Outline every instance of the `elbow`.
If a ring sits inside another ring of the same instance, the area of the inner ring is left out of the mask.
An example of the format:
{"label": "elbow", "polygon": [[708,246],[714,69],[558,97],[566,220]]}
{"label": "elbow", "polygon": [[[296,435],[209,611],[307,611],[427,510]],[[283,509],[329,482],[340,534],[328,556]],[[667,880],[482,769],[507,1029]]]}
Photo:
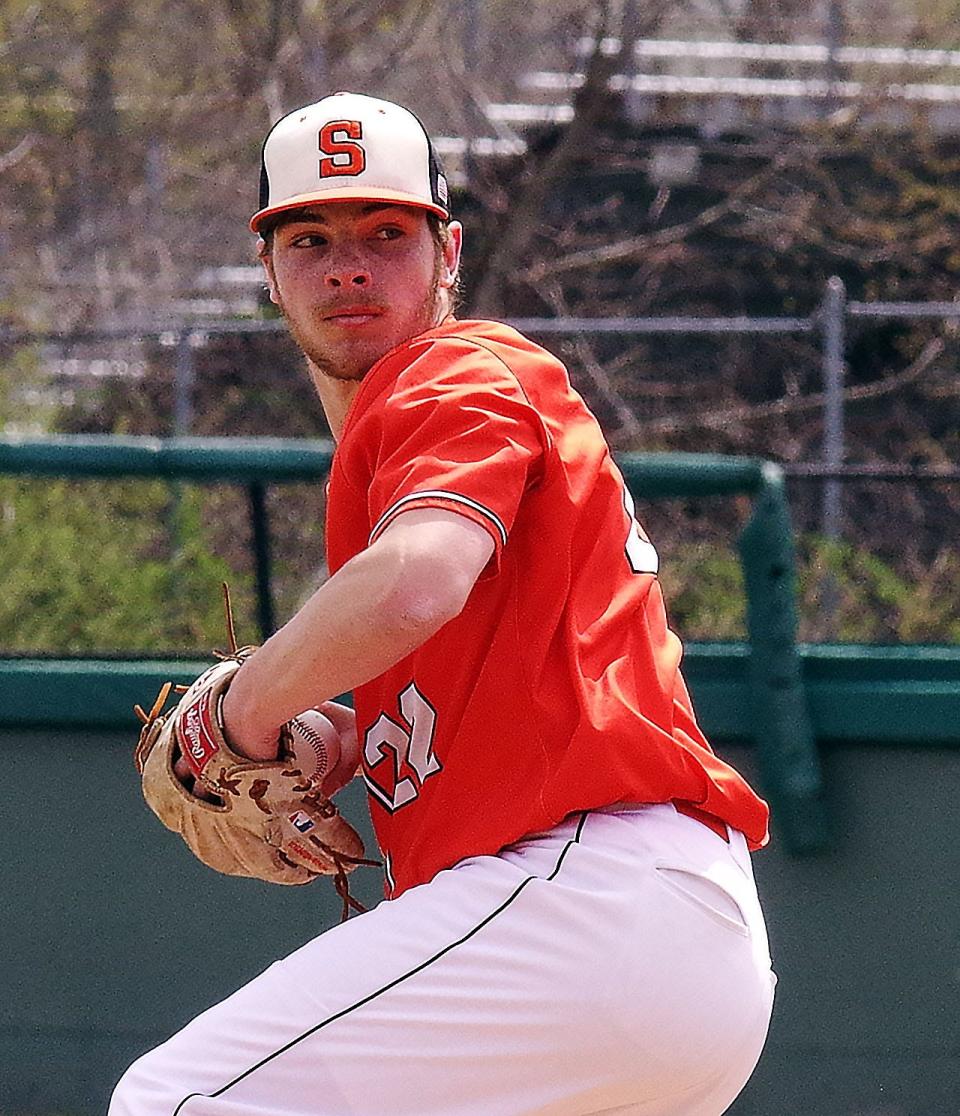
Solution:
{"label": "elbow", "polygon": [[387,600],[381,615],[387,625],[395,629],[399,638],[402,631],[413,645],[419,645],[463,611],[476,581],[493,552],[494,544],[486,530],[451,513],[428,509],[408,512],[398,518],[368,550],[367,555],[384,574]]}
{"label": "elbow", "polygon": [[391,611],[402,626],[412,634],[417,632],[418,642],[428,638],[463,611],[474,583],[458,570],[441,561],[419,559],[406,564],[398,581]]}
{"label": "elbow", "polygon": [[439,571],[440,576],[426,576],[413,579],[405,586],[402,595],[401,609],[408,623],[430,634],[436,631],[463,611],[469,595],[469,586],[462,585],[457,578],[443,576],[443,572]]}

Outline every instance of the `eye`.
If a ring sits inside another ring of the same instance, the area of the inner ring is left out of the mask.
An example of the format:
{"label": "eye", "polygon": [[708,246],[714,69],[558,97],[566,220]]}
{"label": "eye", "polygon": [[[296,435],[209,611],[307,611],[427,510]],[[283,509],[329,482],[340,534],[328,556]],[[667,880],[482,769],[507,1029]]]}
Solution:
{"label": "eye", "polygon": [[397,225],[388,225],[379,227],[376,231],[375,238],[382,240],[395,240],[405,235],[405,230]]}
{"label": "eye", "polygon": [[326,238],[322,235],[316,232],[311,232],[307,233],[303,233],[294,237],[290,241],[290,246],[296,248],[312,248],[324,246],[327,242]]}

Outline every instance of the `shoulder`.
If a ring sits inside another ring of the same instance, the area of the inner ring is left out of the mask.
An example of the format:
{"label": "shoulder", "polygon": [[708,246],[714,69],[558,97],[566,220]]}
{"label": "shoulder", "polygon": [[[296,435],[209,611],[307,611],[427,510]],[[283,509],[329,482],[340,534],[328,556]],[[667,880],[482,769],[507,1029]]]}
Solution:
{"label": "shoulder", "polygon": [[393,382],[395,393],[401,395],[422,386],[429,387],[441,394],[465,390],[493,392],[523,401],[528,399],[527,383],[545,372],[548,367],[560,364],[554,357],[510,327],[497,322],[476,320],[450,321],[412,340],[408,345]]}
{"label": "shoulder", "polygon": [[562,364],[509,326],[489,321],[449,319],[440,325],[415,337],[385,355],[366,378],[347,421],[341,443],[353,443],[359,438],[379,442],[385,429],[404,429],[421,424],[430,416],[446,416],[447,421],[464,422],[472,415],[497,416],[537,428],[539,441],[548,443],[540,407],[554,393],[549,386],[564,383]]}

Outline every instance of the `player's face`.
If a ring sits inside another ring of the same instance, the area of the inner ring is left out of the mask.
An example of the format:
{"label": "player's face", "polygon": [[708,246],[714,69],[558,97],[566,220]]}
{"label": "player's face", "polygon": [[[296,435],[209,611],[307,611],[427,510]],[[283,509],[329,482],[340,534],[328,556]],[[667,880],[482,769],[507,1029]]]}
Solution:
{"label": "player's face", "polygon": [[272,300],[282,309],[293,337],[320,372],[337,380],[359,381],[380,357],[397,345],[439,323],[448,311],[446,293],[452,287],[459,259],[460,227],[452,224],[450,244],[441,249],[433,238],[425,211],[413,207],[365,202],[326,203],[281,224],[274,233],[272,252],[263,258]]}

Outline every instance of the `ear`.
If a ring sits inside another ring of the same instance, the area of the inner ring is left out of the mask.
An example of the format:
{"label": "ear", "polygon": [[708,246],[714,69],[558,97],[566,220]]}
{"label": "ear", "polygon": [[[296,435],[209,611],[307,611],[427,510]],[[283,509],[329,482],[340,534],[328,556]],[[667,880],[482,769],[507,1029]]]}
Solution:
{"label": "ear", "polygon": [[449,235],[443,249],[443,265],[439,279],[439,286],[444,289],[452,289],[455,285],[460,265],[463,234],[463,226],[455,221],[450,223],[448,229]]}
{"label": "ear", "polygon": [[257,253],[265,272],[266,284],[271,302],[279,306],[280,304],[272,258],[272,254],[269,247],[264,240],[258,238],[257,247]]}

